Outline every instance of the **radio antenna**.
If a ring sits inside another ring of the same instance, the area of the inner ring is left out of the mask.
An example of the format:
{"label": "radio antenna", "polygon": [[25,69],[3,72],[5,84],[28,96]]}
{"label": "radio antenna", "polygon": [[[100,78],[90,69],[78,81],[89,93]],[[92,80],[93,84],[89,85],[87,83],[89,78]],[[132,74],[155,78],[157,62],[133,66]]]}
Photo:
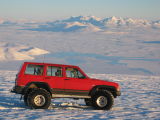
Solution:
{"label": "radio antenna", "polygon": [[[45,49],[46,47],[46,43],[44,39],[43,42],[43,50],[47,50]],[[45,61],[45,54],[43,54],[42,62],[44,63]]]}

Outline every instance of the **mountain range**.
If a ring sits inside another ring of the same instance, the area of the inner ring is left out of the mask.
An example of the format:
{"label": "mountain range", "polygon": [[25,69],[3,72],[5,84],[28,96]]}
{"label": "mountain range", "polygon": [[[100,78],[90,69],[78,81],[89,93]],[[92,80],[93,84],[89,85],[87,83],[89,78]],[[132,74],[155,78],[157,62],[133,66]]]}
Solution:
{"label": "mountain range", "polygon": [[142,19],[134,19],[130,18],[114,17],[116,16],[104,18],[100,18],[93,16],[77,16],[73,17],[72,15],[72,17],[65,19],[53,21],[40,23],[31,21],[29,22],[25,21],[17,22],[9,21],[5,21],[2,19],[0,19],[0,25],[9,25],[26,24],[30,25],[28,24],[34,25],[32,24],[37,24],[37,26],[35,27],[30,26],[29,28],[24,28],[27,30],[40,31],[44,31],[61,32],[68,32],[79,31],[83,31],[85,30],[97,32],[98,31],[104,31],[108,29],[109,28],[113,28],[127,27],[131,28],[140,27],[149,27],[155,29],[155,28],[158,29],[160,28],[160,20],[152,21],[150,21]]}

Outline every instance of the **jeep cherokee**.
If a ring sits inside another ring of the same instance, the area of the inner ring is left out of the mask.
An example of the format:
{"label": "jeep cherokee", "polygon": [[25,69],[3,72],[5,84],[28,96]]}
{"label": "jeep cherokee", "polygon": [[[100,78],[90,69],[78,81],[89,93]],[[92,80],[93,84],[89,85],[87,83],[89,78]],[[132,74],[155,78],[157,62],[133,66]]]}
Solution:
{"label": "jeep cherokee", "polygon": [[112,108],[114,102],[114,98],[115,98],[121,94],[120,89],[120,87],[118,83],[107,81],[90,78],[77,66],[69,65],[56,64],[44,63],[24,62],[19,72],[16,77],[15,81],[15,85],[12,90],[11,92],[12,92],[23,95],[24,103],[31,108],[36,109],[46,109],[50,106],[51,102],[51,98],[67,98],[84,99],[85,102],[87,106],[92,106],[96,109],[104,110],[108,110]]}

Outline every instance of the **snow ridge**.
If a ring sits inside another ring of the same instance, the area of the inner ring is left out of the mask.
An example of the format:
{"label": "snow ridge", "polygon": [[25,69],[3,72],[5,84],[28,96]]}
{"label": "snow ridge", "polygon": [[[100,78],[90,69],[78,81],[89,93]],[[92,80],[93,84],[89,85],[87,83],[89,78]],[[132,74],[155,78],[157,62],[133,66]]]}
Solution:
{"label": "snow ridge", "polygon": [[12,43],[0,42],[0,61],[4,61],[17,60],[33,60],[34,58],[34,56],[45,54],[49,53],[48,51],[33,47],[30,47],[22,45]]}

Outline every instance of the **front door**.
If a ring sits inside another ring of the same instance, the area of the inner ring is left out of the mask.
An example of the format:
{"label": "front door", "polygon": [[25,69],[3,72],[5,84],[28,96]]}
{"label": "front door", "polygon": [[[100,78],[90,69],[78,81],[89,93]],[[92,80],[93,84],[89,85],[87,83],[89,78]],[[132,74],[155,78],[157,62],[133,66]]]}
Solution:
{"label": "front door", "polygon": [[88,95],[90,88],[90,80],[84,75],[76,68],[68,67],[65,68],[66,73],[65,84],[64,88],[65,86],[65,90],[66,94],[77,95]]}

